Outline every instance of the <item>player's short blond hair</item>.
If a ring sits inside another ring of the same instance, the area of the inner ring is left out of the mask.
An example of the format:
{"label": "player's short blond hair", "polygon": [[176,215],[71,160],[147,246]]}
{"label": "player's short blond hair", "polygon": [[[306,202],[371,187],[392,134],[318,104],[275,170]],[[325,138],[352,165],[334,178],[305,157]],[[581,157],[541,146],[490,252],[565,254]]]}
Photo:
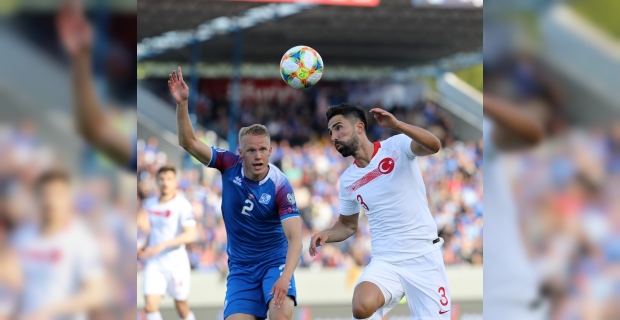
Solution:
{"label": "player's short blond hair", "polygon": [[253,125],[246,127],[241,128],[239,132],[239,143],[241,146],[241,141],[244,136],[248,135],[261,136],[266,136],[270,141],[270,136],[268,130],[264,125],[258,124],[253,124]]}

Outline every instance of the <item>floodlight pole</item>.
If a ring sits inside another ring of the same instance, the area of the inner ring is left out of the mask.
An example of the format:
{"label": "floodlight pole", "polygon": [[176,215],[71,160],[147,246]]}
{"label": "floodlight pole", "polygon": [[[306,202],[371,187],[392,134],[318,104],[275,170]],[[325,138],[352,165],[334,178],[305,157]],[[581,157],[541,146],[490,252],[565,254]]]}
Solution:
{"label": "floodlight pole", "polygon": [[238,28],[235,31],[235,41],[233,59],[233,72],[231,86],[231,95],[230,99],[231,103],[229,117],[229,130],[227,139],[230,149],[235,151],[237,144],[237,125],[239,117],[240,103],[240,87],[241,75],[242,53],[243,38],[242,29]]}

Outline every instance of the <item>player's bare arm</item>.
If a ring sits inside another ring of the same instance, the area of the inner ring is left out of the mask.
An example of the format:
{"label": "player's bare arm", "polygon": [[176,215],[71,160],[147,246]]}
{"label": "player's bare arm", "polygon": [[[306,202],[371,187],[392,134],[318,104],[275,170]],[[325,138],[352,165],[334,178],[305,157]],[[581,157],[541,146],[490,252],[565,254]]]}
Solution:
{"label": "player's bare arm", "polygon": [[91,51],[93,40],[93,34],[92,29],[83,13],[80,1],[65,1],[57,17],[56,23],[59,37],[71,60],[72,67],[71,72],[75,109],[74,120],[77,130],[84,139],[95,148],[120,165],[125,165],[131,158],[133,151],[131,140],[113,126],[101,107],[96,94],[91,67]]}
{"label": "player's bare arm", "polygon": [[92,310],[100,307],[104,305],[106,296],[105,287],[105,282],[104,277],[97,277],[84,280],[82,285],[82,289],[76,294],[67,300],[52,304],[48,307],[38,311],[33,314],[25,317],[28,319],[50,319],[69,314],[74,314],[86,310]]}
{"label": "player's bare arm", "polygon": [[[507,130],[529,145],[534,145],[540,142],[544,136],[544,131],[542,121],[538,120],[529,112],[524,108],[522,108],[506,100],[485,94],[483,104],[483,111],[485,115],[497,122],[498,126]],[[500,148],[508,147],[506,145],[508,140],[499,138],[495,130],[494,138]]]}
{"label": "player's bare arm", "polygon": [[150,223],[148,217],[148,216],[145,210],[138,210],[137,219],[137,229],[145,233],[149,233],[150,231]]}
{"label": "player's bare arm", "polygon": [[196,238],[196,226],[183,226],[183,232],[173,239],[166,241],[160,243],[154,246],[149,247],[144,250],[140,258],[148,259],[158,254],[165,249],[170,248],[177,247],[184,244],[189,244],[194,242]]}
{"label": "player's bare arm", "polygon": [[211,162],[212,152],[210,147],[196,137],[194,130],[189,117],[188,105],[189,89],[183,78],[182,70],[179,66],[177,71],[173,71],[169,76],[168,84],[170,92],[177,104],[177,127],[179,143],[185,150],[205,165]]}
{"label": "player's bare arm", "polygon": [[418,156],[423,156],[437,153],[441,148],[441,142],[437,137],[425,129],[408,124],[398,120],[390,113],[380,108],[372,108],[370,111],[381,126],[399,131],[399,132],[403,133],[412,139],[411,146],[412,152]]}
{"label": "player's bare arm", "polygon": [[285,266],[280,277],[271,290],[270,294],[274,294],[273,302],[276,307],[280,308],[286,297],[291,279],[300,259],[303,247],[301,241],[302,234],[301,225],[301,221],[299,217],[292,217],[282,221],[283,230],[288,242],[288,250],[287,252]]}
{"label": "player's bare arm", "polygon": [[311,256],[315,256],[317,252],[317,247],[324,245],[326,243],[339,242],[347,239],[356,233],[358,227],[359,213],[347,216],[345,215],[340,215],[338,221],[330,228],[315,234],[311,239],[309,251]]}

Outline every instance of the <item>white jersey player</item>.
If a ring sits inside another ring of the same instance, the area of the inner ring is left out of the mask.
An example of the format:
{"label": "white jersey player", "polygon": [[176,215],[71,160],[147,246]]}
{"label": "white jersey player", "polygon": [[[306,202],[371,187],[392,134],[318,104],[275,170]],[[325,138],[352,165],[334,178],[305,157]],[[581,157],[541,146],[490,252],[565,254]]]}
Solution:
{"label": "white jersey player", "polygon": [[438,237],[436,225],[428,207],[425,188],[416,157],[437,153],[441,146],[439,139],[426,130],[403,123],[387,111],[377,108],[370,111],[381,126],[397,130],[403,133],[380,142],[370,142],[366,136],[367,122],[362,108],[346,104],[327,109],[328,130],[337,150],[344,156],[352,156],[356,160],[340,177],[340,217],[334,226],[313,236],[310,245],[310,255],[315,256],[317,247],[325,243],[342,241],[353,235],[357,229],[360,208],[364,208],[369,221],[372,244],[372,259],[357,284],[354,292],[352,310],[354,319],[366,319],[381,320],[405,295],[413,319],[450,319],[451,298],[441,251],[443,240]]}
{"label": "white jersey player", "polygon": [[537,144],[543,137],[542,121],[532,115],[522,107],[516,106],[509,102],[485,94],[483,107],[485,116],[483,128],[484,142],[484,184],[485,188],[484,211],[485,228],[483,245],[485,254],[484,265],[484,319],[517,320],[521,319],[540,320],[547,318],[547,307],[543,304],[539,293],[541,284],[534,266],[527,256],[518,218],[518,209],[511,191],[502,157],[503,151],[519,149]]}
{"label": "white jersey player", "polygon": [[56,319],[70,320],[87,319],[87,313],[105,304],[105,289],[104,270],[96,240],[90,229],[72,211],[72,200],[69,176],[61,171],[51,171],[42,175],[37,184],[37,194],[41,209],[40,224],[25,226],[18,230],[13,240],[19,259],[23,282],[19,302],[19,313],[25,319]]}
{"label": "white jersey player", "polygon": [[[157,174],[157,183],[160,189],[161,197],[145,200],[143,208],[148,216],[149,232],[147,248],[139,251],[139,258],[146,260],[143,276],[143,292],[145,296],[145,311],[147,320],[163,320],[159,311],[160,301],[164,294],[171,296],[175,301],[176,308],[181,319],[194,320],[194,315],[190,310],[187,302],[190,292],[191,268],[185,245],[194,242],[196,235],[196,224],[189,201],[176,193],[178,184],[175,169],[171,167],[161,167]],[[142,225],[140,229],[146,229]]]}

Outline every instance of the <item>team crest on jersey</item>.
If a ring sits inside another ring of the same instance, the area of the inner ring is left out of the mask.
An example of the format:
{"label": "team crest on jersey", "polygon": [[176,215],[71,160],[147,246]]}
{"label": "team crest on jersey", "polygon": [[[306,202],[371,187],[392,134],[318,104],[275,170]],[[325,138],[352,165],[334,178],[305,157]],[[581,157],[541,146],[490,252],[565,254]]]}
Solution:
{"label": "team crest on jersey", "polygon": [[288,202],[292,205],[295,205],[296,202],[294,197],[293,193],[288,193],[286,197],[287,197]]}
{"label": "team crest on jersey", "polygon": [[260,199],[259,198],[259,203],[263,204],[268,205],[271,199],[271,195],[267,194],[268,193],[263,193]]}
{"label": "team crest on jersey", "polygon": [[228,151],[226,150],[218,147],[214,147],[214,149],[217,153],[218,152],[222,153]]}

